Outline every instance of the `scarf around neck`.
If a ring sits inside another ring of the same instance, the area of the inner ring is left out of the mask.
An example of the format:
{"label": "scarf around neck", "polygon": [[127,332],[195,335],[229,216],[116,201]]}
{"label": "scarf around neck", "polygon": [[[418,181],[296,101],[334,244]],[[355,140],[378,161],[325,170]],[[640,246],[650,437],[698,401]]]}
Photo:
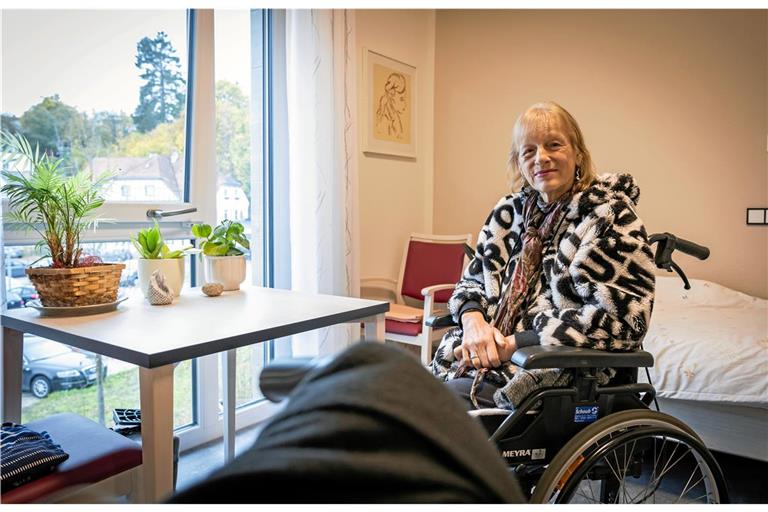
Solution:
{"label": "scarf around neck", "polygon": [[540,274],[544,246],[550,244],[561,223],[563,210],[569,203],[572,197],[572,189],[552,204],[544,204],[538,193],[531,191],[526,200],[523,211],[523,227],[521,255],[514,270],[511,282],[508,286],[501,300],[498,311],[493,321],[492,325],[500,330],[505,337],[514,333],[514,329],[522,314],[521,307],[534,285]]}

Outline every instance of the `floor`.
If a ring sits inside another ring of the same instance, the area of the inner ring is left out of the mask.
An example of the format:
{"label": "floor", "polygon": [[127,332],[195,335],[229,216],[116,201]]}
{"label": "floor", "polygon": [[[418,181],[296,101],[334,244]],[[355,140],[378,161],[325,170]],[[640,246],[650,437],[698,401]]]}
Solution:
{"label": "floor", "polygon": [[[748,504],[768,503],[768,488],[765,484],[765,476],[768,472],[768,462],[763,462],[727,454],[715,452],[715,456],[727,479],[730,495],[731,503]],[[182,454],[179,466],[177,489],[181,490],[201,481],[217,468],[222,466],[224,462],[223,445],[222,441],[215,441]],[[258,436],[261,426],[257,425],[237,432],[235,450],[237,455],[252,445]]]}
{"label": "floor", "polygon": [[[218,440],[190,450],[181,454],[179,464],[176,489],[181,490],[187,488],[206,478],[210,473],[224,464],[224,455],[223,440]],[[259,424],[237,432],[235,440],[235,456],[253,445],[263,424]]]}
{"label": "floor", "polygon": [[[765,476],[768,472],[768,463],[718,452],[714,452],[715,457],[720,465],[726,478],[730,496],[731,503],[748,504],[768,503],[768,488],[765,484]],[[224,464],[223,441],[215,441],[206,445],[196,448],[181,455],[178,477],[177,489],[181,490],[201,481],[210,473]],[[236,435],[235,451],[236,455],[248,448],[254,443],[263,425],[257,425],[240,431]],[[398,347],[403,348],[418,358],[419,354],[419,347],[397,344]]]}

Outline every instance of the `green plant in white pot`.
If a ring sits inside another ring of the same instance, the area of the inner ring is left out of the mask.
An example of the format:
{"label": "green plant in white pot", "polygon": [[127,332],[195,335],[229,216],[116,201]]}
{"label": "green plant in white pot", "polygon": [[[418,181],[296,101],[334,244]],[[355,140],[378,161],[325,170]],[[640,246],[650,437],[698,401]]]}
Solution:
{"label": "green plant in white pot", "polygon": [[138,266],[138,280],[140,288],[146,298],[151,275],[155,270],[159,270],[165,277],[167,285],[173,292],[174,296],[178,297],[184,284],[185,272],[185,255],[195,251],[192,246],[177,250],[170,250],[162,237],[158,223],[155,221],[154,226],[139,231],[135,237],[130,238],[139,255]]}
{"label": "green plant in white pot", "polygon": [[250,244],[244,233],[244,226],[237,221],[224,220],[214,228],[207,224],[197,224],[192,227],[193,236],[202,241],[201,247],[204,263],[205,280],[209,283],[217,282],[222,284],[225,291],[239,290],[241,283],[245,280],[246,272],[246,262],[244,250],[250,250]]}

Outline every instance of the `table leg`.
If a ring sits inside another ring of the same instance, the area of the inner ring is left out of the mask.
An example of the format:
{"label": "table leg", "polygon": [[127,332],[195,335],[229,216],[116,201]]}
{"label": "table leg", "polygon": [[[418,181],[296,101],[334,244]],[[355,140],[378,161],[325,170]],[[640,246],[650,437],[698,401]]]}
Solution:
{"label": "table leg", "polygon": [[384,313],[370,317],[364,319],[364,339],[367,341],[378,341],[383,343],[385,340],[385,318]]}
{"label": "table leg", "polygon": [[140,396],[142,420],[143,488],[143,496],[147,502],[156,503],[168,497],[173,491],[173,365],[167,365],[149,369],[140,367]]}
{"label": "table leg", "polygon": [[236,418],[235,414],[236,402],[236,349],[232,349],[221,353],[223,386],[224,391],[223,418],[223,437],[225,456],[225,462],[229,462],[234,458],[235,436],[235,426]]}
{"label": "table leg", "polygon": [[2,336],[2,383],[3,387],[2,396],[2,422],[21,423],[21,397],[23,338],[23,333],[7,327],[3,327]]}

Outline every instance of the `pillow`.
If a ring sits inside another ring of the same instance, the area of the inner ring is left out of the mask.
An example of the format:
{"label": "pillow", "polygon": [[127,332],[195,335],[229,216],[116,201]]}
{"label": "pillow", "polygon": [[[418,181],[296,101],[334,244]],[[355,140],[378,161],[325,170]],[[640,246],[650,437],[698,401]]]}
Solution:
{"label": "pillow", "polygon": [[11,489],[52,472],[64,461],[68,459],[69,455],[61,449],[60,445],[54,443],[46,431],[38,433],[22,425],[8,422],[2,424],[0,436],[0,487],[4,491]]}

